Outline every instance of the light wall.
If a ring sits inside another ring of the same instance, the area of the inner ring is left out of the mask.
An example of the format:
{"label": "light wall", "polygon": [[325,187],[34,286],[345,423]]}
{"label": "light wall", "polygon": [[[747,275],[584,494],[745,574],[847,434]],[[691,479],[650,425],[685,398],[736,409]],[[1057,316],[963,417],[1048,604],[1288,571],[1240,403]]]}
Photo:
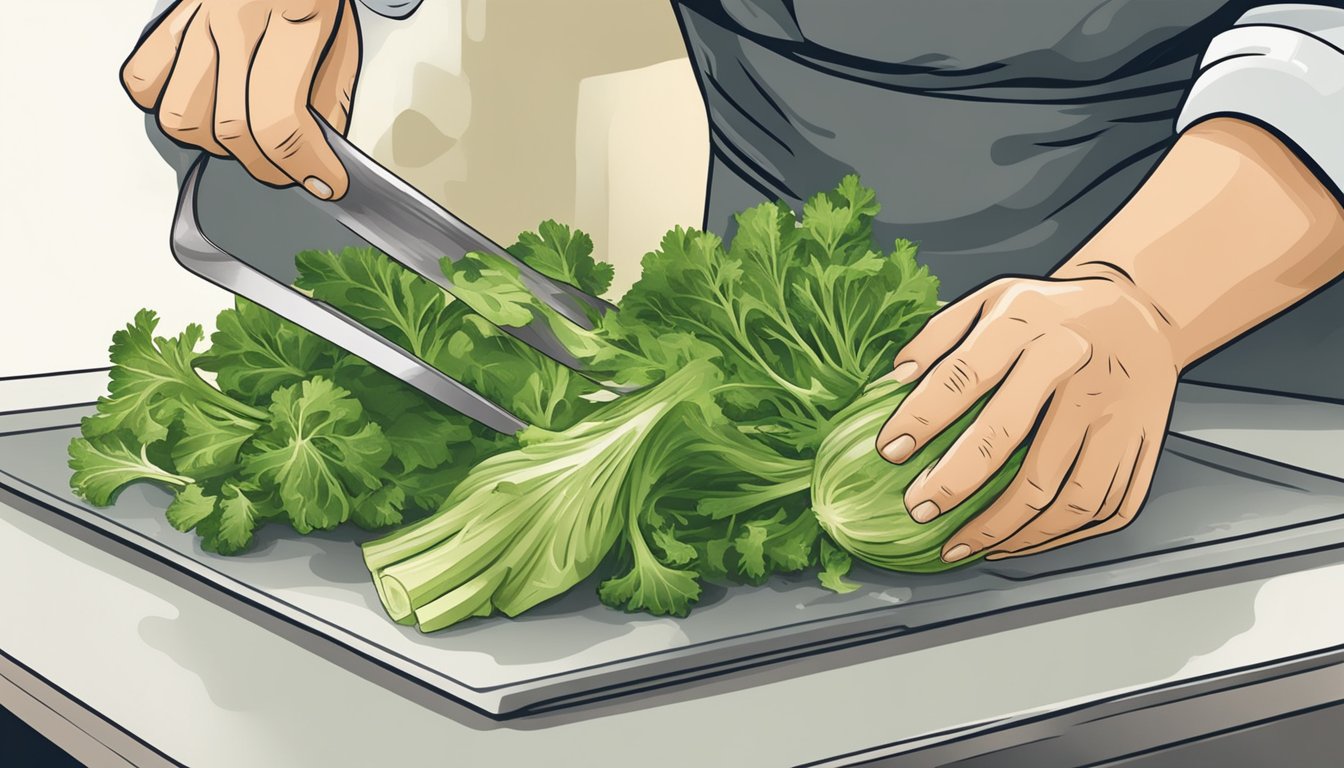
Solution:
{"label": "light wall", "polygon": [[[550,217],[576,225],[592,234],[599,257],[616,264],[618,292],[637,276],[638,261],[670,226],[700,224],[708,153],[705,118],[668,0],[427,0],[409,23],[363,14],[366,56],[351,137],[361,148],[495,239],[508,244],[517,232]],[[117,82],[118,68],[155,5],[151,0],[64,0],[58,3],[15,3],[0,26],[0,96],[6,105],[0,140],[6,149],[0,203],[4,256],[0,256],[0,377],[104,365],[111,332],[144,306],[160,310],[164,332],[175,332],[191,321],[207,326],[230,297],[177,267],[167,248],[167,231],[176,192],[173,175],[147,141],[141,115],[126,100]]]}

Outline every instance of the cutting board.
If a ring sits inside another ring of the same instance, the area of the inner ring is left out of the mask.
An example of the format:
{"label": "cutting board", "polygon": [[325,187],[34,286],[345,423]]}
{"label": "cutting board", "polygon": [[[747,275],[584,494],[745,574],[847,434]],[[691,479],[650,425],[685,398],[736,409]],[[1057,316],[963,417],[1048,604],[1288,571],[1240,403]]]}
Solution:
{"label": "cutting board", "polygon": [[1344,546],[1344,481],[1281,465],[1177,435],[1169,436],[1149,502],[1136,522],[1121,532],[1024,559],[979,563],[944,574],[913,576],[858,568],[852,576],[862,587],[842,596],[821,589],[811,574],[775,578],[764,587],[712,586],[689,617],[680,619],[621,613],[599,604],[591,581],[517,619],[477,619],[429,636],[390,621],[381,608],[357,547],[371,533],[344,531],[301,536],[282,526],[267,526],[252,552],[228,558],[201,551],[193,535],[178,533],[163,518],[170,495],[150,485],[131,486],[110,509],[94,509],[69,491],[66,448],[88,406],[82,405],[0,415],[0,500],[79,531],[83,536],[203,593],[351,669],[367,669],[393,685],[413,684],[497,718],[556,708],[765,664],[842,663],[857,645],[944,628],[954,637],[1003,629],[1028,607],[1054,606],[1063,610],[1094,609],[1096,595],[1122,595],[1143,585],[1173,584],[1202,573],[1201,586],[1236,579],[1239,566]]}

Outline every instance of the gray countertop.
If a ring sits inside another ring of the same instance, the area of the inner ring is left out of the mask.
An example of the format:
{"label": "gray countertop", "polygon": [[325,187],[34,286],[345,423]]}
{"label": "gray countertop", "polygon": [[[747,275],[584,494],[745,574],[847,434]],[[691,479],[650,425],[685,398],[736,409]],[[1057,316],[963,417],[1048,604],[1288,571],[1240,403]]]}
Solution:
{"label": "gray countertop", "polygon": [[[0,701],[93,764],[142,764],[169,759],[192,766],[322,766],[412,764],[785,765],[827,760],[903,740],[955,739],[997,723],[1068,710],[1073,707],[1330,652],[1344,644],[1344,555],[1337,550],[1248,569],[1235,584],[1190,580],[1179,590],[1141,591],[1118,603],[1076,605],[1068,611],[1027,611],[1017,624],[975,636],[954,628],[925,634],[920,642],[881,641],[845,651],[842,661],[803,659],[564,710],[500,722],[411,686],[388,686],[384,676],[315,651],[192,588],[109,552],[74,527],[0,503],[0,580],[19,589],[0,589]],[[1186,385],[1173,419],[1175,432],[1344,478],[1344,406]],[[7,410],[86,401],[102,387],[102,373],[0,383],[0,401]]]}

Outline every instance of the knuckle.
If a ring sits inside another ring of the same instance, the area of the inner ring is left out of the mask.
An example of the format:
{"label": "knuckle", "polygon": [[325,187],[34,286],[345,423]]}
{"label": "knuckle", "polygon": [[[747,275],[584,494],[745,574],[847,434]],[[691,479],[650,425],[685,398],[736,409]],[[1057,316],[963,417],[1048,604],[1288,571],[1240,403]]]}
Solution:
{"label": "knuckle", "polygon": [[941,510],[950,510],[959,504],[962,499],[962,495],[957,488],[945,483],[941,483],[932,486],[932,497],[938,505]]}
{"label": "knuckle", "polygon": [[965,356],[957,355],[949,358],[939,366],[939,378],[944,388],[954,393],[959,394],[972,390],[980,383],[980,377],[974,365]]}
{"label": "knuckle", "polygon": [[1014,431],[999,422],[981,424],[977,422],[969,431],[970,444],[974,446],[976,452],[982,459],[991,462],[1000,458],[1016,443]]}
{"label": "knuckle", "polygon": [[1008,293],[1023,283],[1022,278],[1012,277],[999,277],[989,282],[985,287],[986,294],[990,297],[994,297],[1000,300]]}
{"label": "knuckle", "polygon": [[961,498],[955,485],[945,477],[947,470],[939,471],[936,466],[911,485],[911,490],[916,491],[915,495],[934,501],[942,511],[946,511],[952,508]]}
{"label": "knuckle", "polygon": [[996,309],[1000,310],[1005,317],[1019,318],[1030,321],[1042,315],[1050,301],[1035,284],[1017,278],[1010,285],[1005,288],[996,303]]}
{"label": "knuckle", "polygon": [[128,95],[139,105],[146,108],[150,106],[147,102],[153,84],[154,74],[146,72],[132,61],[122,68],[121,75],[121,81]]}
{"label": "knuckle", "polygon": [[1055,343],[1060,351],[1069,361],[1075,365],[1075,369],[1080,369],[1090,363],[1094,356],[1095,350],[1093,343],[1082,335],[1076,332],[1059,333],[1056,337]]}
{"label": "knuckle", "polygon": [[120,78],[123,85],[127,91],[134,95],[144,86],[144,80],[143,76],[139,74],[131,63],[127,63],[122,69],[120,73]]}
{"label": "knuckle", "polygon": [[255,136],[259,145],[266,154],[282,161],[292,157],[305,149],[306,140],[297,119],[292,116],[268,122],[256,127]]}
{"label": "knuckle", "polygon": [[195,133],[198,127],[195,121],[185,115],[179,108],[165,108],[159,110],[157,119],[160,127],[165,133],[177,137],[187,136]]}
{"label": "knuckle", "polygon": [[1102,506],[1101,501],[1088,498],[1076,498],[1061,499],[1057,506],[1060,513],[1071,519],[1079,519],[1090,520],[1100,513]]}
{"label": "knuckle", "polygon": [[214,125],[214,133],[217,140],[224,145],[234,144],[247,136],[246,120],[239,118],[224,116],[216,118]]}
{"label": "knuckle", "polygon": [[1020,535],[1003,543],[999,548],[1003,553],[1018,553],[1036,546],[1043,541],[1042,537],[1027,534],[1025,535]]}
{"label": "knuckle", "polygon": [[1024,506],[1036,514],[1043,511],[1050,505],[1054,498],[1054,494],[1050,487],[1050,483],[1042,477],[1029,475],[1024,475],[1020,493],[1020,497]]}
{"label": "knuckle", "polygon": [[1070,502],[1064,504],[1064,509],[1071,518],[1082,519],[1089,521],[1097,516],[1101,510],[1101,504]]}
{"label": "knuckle", "polygon": [[932,418],[921,410],[912,410],[908,413],[899,414],[903,419],[907,419],[912,423],[924,428],[929,427],[932,423]]}
{"label": "knuckle", "polygon": [[966,543],[975,551],[977,551],[999,543],[1003,538],[1001,533],[995,529],[986,527],[974,531],[972,535]]}
{"label": "knuckle", "polygon": [[297,24],[310,22],[321,18],[332,11],[334,3],[330,0],[287,0],[280,15],[284,21]]}

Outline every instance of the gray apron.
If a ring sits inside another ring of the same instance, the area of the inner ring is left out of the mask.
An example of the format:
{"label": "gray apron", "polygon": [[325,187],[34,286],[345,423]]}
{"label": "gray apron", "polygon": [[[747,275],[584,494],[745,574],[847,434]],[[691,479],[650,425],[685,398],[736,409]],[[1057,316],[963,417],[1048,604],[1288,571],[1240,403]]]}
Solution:
{"label": "gray apron", "polygon": [[[732,213],[770,198],[800,205],[803,196],[832,187],[845,173],[858,172],[884,205],[874,231],[884,246],[899,235],[921,242],[921,258],[942,280],[942,299],[951,300],[1003,274],[1043,275],[1078,248],[1135,191],[1175,139],[1174,120],[1206,45],[1250,7],[1269,3],[1234,0],[673,0],[708,111],[712,152],[705,227],[730,236]],[[1344,399],[1344,282],[1340,282],[1196,366],[1188,379]],[[337,246],[339,231],[328,244],[311,209],[265,194],[241,177],[213,186],[206,210],[217,223],[205,227],[226,247],[264,249],[287,261],[296,250]],[[182,173],[192,156],[163,138],[150,118],[147,129],[164,156]],[[408,15],[418,2],[395,5]]]}
{"label": "gray apron", "polygon": [[[921,258],[942,281],[942,299],[952,300],[1000,274],[1043,275],[1077,249],[1137,189],[1175,139],[1174,120],[1209,40],[1258,3],[1206,0],[679,0],[678,15],[710,116],[711,165],[706,227],[730,235],[732,213],[769,197],[799,205],[803,196],[832,187],[845,173],[858,172],[884,206],[874,231],[883,246],[899,235],[921,242]],[[1344,398],[1344,286],[1338,284],[1202,363],[1187,378]]]}

